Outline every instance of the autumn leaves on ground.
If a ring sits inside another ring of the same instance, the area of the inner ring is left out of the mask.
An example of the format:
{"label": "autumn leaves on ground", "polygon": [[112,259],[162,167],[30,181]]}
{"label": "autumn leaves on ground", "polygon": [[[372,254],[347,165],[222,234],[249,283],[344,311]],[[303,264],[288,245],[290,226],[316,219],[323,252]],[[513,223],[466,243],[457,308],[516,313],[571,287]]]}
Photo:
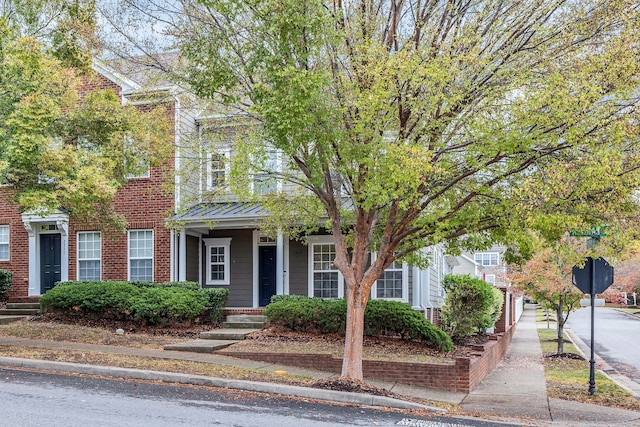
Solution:
{"label": "autumn leaves on ground", "polygon": [[[353,390],[353,384],[321,384],[307,378],[205,363],[145,357],[133,357],[108,353],[8,346],[0,346],[0,356],[16,357],[154,370],[228,378],[273,382],[304,386],[315,386]],[[0,326],[0,335],[43,340],[64,341],[149,349],[162,349],[164,345],[196,337],[203,327],[194,327],[170,333],[166,330],[152,330],[130,332],[120,335],[115,333],[116,327],[111,328],[70,324],[49,320],[44,317],[35,317],[30,320]],[[548,392],[551,397],[640,411],[640,402],[628,395],[604,377],[598,377],[599,391],[594,397],[587,394],[588,362],[571,358],[547,358],[545,364]],[[337,335],[292,333],[281,329],[270,328],[253,334],[249,339],[234,345],[237,350],[248,351],[258,348],[262,351],[321,353],[342,354],[343,338]],[[426,349],[421,344],[380,337],[367,339],[365,343],[365,358],[421,362],[434,362],[447,363],[455,355],[464,354],[468,348],[464,346],[457,346],[453,353],[445,354]],[[547,353],[554,339],[543,332],[541,336],[543,352]],[[364,386],[358,391],[377,392],[382,391]],[[567,352],[576,351],[568,345]],[[427,402],[432,405],[441,403]]]}

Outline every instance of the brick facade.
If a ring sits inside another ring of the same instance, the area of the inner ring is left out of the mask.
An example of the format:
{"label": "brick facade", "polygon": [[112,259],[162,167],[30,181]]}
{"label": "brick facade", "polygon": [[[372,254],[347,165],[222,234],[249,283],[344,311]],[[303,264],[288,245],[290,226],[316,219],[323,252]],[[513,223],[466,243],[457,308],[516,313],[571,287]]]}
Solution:
{"label": "brick facade", "polygon": [[[123,185],[114,198],[114,210],[125,217],[127,230],[142,229],[153,229],[154,249],[154,281],[170,281],[170,244],[171,234],[165,225],[165,220],[174,213],[174,197],[171,193],[174,171],[174,159],[171,155],[160,167],[152,167],[148,178],[133,178]],[[21,213],[16,205],[11,203],[11,189],[3,186],[0,190],[0,225],[10,225],[10,261],[0,261],[0,269],[13,271],[13,287],[8,296],[10,301],[28,301],[29,271],[29,237],[23,223]],[[106,231],[99,225],[76,224],[71,220],[68,230],[68,280],[77,280],[77,231],[102,231],[102,280],[128,280],[128,239],[127,232]],[[83,80],[83,85],[79,90],[80,98],[91,91],[99,89],[112,89],[120,98],[121,92],[120,86],[103,76],[97,74]],[[175,104],[165,104],[167,111],[167,118],[174,126]],[[175,134],[175,125],[171,130]]]}

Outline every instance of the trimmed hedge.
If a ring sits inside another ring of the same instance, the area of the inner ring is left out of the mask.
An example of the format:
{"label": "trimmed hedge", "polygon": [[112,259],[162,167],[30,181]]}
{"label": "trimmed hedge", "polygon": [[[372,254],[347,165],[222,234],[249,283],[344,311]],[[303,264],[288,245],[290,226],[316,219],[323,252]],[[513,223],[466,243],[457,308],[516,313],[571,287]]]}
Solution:
{"label": "trimmed hedge", "polygon": [[[345,299],[328,299],[312,298],[294,295],[279,295],[272,298],[272,303],[266,307],[265,314],[271,322],[286,327],[295,331],[309,331],[316,330],[322,333],[345,333],[347,304]],[[438,328],[429,322],[426,318],[406,304],[396,301],[370,300],[365,310],[365,335],[387,335],[392,336],[399,335],[404,339],[421,341],[442,351],[451,351],[453,347],[451,338]]]}
{"label": "trimmed hedge", "polygon": [[495,318],[494,307],[494,295],[493,286],[482,280],[466,275],[446,275],[443,281],[443,286],[446,292],[444,304],[441,311],[441,321],[443,330],[455,339],[461,338],[475,334],[494,325],[500,313]]}
{"label": "trimmed hedge", "polygon": [[0,270],[0,301],[6,301],[8,297],[8,293],[12,288],[12,282],[13,272],[6,270]]}
{"label": "trimmed hedge", "polygon": [[225,288],[203,288],[198,290],[208,298],[207,308],[209,312],[209,317],[213,323],[217,323],[223,321],[224,309],[228,303],[229,295],[229,289]]}
{"label": "trimmed hedge", "polygon": [[199,320],[207,311],[216,312],[215,318],[221,317],[222,310],[227,300],[224,296],[226,289],[216,292],[200,289],[193,286],[194,282],[175,282],[152,284],[148,282],[88,281],[76,281],[74,282],[61,282],[42,296],[40,302],[41,312],[60,311],[68,315],[83,316],[94,318],[110,318],[115,320],[134,321],[150,325],[162,324],[170,320],[177,322]]}

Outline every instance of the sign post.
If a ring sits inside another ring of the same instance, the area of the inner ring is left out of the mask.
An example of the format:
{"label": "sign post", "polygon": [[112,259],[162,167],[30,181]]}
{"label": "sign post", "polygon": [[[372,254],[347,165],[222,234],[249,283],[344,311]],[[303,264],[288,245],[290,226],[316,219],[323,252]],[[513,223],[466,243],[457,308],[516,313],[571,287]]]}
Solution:
{"label": "sign post", "polygon": [[594,331],[595,309],[595,296],[605,291],[613,282],[614,269],[606,260],[601,257],[597,259],[588,257],[583,268],[574,265],[572,272],[572,281],[582,292],[591,294],[591,347],[590,370],[589,393],[594,394],[596,390],[595,379],[595,354]]}

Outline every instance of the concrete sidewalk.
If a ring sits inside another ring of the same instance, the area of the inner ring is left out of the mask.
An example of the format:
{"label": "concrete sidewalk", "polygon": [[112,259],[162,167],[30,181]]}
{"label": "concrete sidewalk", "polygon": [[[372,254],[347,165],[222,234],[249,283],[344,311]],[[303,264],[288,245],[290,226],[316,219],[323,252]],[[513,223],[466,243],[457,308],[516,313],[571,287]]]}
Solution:
{"label": "concrete sidewalk", "polygon": [[[640,413],[547,398],[541,351],[535,323],[535,306],[527,305],[507,353],[496,369],[477,387],[469,394],[455,393],[391,383],[368,381],[373,384],[387,389],[399,395],[409,396],[427,400],[458,404],[463,411],[487,416],[497,421],[534,426],[633,426],[640,425]],[[170,382],[206,385],[271,393],[365,405],[396,407],[404,409],[420,408],[436,411],[440,409],[399,400],[355,393],[349,393],[251,381],[232,380],[190,375],[36,360],[8,358],[0,358],[0,366],[11,366],[139,379],[152,379]],[[6,337],[0,337],[0,345],[4,345],[98,352],[210,363],[268,371],[285,370],[290,374],[301,375],[318,379],[334,376],[330,373],[234,358],[220,355],[130,348],[65,342],[57,342]]]}

